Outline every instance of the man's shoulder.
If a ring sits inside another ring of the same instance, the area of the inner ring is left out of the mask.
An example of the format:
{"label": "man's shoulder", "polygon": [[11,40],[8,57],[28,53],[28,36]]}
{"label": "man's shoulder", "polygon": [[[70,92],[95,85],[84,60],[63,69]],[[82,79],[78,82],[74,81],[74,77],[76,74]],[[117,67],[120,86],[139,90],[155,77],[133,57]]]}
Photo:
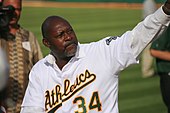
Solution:
{"label": "man's shoulder", "polygon": [[29,41],[32,45],[35,44],[36,40],[37,40],[34,33],[33,32],[22,27],[20,27],[19,31],[18,29],[18,34],[22,35],[23,41]]}
{"label": "man's shoulder", "polygon": [[27,29],[20,26],[19,31],[20,32],[22,33],[29,32],[27,33],[32,32]]}
{"label": "man's shoulder", "polygon": [[47,69],[47,67],[52,66],[53,66],[54,61],[53,56],[49,54],[49,55],[46,56],[37,62],[33,67],[33,68],[42,69],[40,70]]}
{"label": "man's shoulder", "polygon": [[31,31],[27,29],[20,26],[19,31],[18,32],[23,35],[29,35],[26,37],[29,37],[33,35],[34,37],[34,33]]}
{"label": "man's shoulder", "polygon": [[89,48],[94,47],[98,47],[100,45],[104,45],[102,46],[109,45],[111,41],[118,39],[120,36],[108,36],[106,37],[105,37],[97,41],[88,43],[80,44],[80,46],[84,48],[88,48],[89,46]]}
{"label": "man's shoulder", "polygon": [[47,66],[45,65],[46,59],[44,58],[40,59],[33,67],[34,68],[41,68]]}

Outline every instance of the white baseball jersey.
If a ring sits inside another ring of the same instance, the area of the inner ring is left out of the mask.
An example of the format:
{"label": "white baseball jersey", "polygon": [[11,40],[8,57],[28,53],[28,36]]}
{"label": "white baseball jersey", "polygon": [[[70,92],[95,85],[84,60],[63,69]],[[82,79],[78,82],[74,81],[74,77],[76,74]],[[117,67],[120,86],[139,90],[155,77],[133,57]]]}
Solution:
{"label": "white baseball jersey", "polygon": [[161,29],[165,28],[169,23],[170,16],[165,15],[161,8],[153,15],[148,16],[145,21],[138,24],[132,31],[128,31],[120,37],[107,37],[97,42],[86,44],[79,44],[77,52],[75,56],[64,66],[62,70],[59,69],[55,62],[55,58],[51,55],[46,56],[46,57],[38,62],[32,69],[29,78],[29,82],[24,99],[22,105],[22,113],[27,113],[29,110],[29,113],[68,113],[118,113],[118,84],[119,72],[129,66],[129,65],[137,63],[137,59],[142,50],[146,47],[149,42],[160,33]]}

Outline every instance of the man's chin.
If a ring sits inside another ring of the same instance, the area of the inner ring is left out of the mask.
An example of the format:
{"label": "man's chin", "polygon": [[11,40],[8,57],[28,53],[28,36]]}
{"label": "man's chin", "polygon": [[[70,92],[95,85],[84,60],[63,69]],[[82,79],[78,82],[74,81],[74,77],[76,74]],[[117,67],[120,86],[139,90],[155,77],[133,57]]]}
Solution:
{"label": "man's chin", "polygon": [[66,56],[69,57],[74,57],[76,55],[76,51],[70,51],[72,52],[67,52]]}
{"label": "man's chin", "polygon": [[74,57],[76,54],[77,48],[76,44],[73,48],[69,49],[69,51],[66,51],[66,56],[69,57]]}

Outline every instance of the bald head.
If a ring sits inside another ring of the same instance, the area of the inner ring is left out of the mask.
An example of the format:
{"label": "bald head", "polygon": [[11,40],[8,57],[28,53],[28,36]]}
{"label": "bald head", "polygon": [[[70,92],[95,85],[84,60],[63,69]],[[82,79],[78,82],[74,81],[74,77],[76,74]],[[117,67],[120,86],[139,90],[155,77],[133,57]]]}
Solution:
{"label": "bald head", "polygon": [[60,24],[65,23],[69,25],[70,26],[69,22],[63,18],[58,16],[50,16],[46,18],[41,27],[43,38],[46,38],[50,36],[51,31],[55,30],[58,26],[58,25],[62,25]]}
{"label": "bald head", "polygon": [[63,60],[67,62],[71,59],[71,57],[75,56],[77,49],[78,41],[75,33],[73,29],[69,23],[69,22],[62,18],[63,17],[55,16],[50,16],[44,21],[41,28],[42,30],[43,39],[42,40],[44,45],[50,49],[52,53],[58,61],[61,60]]}

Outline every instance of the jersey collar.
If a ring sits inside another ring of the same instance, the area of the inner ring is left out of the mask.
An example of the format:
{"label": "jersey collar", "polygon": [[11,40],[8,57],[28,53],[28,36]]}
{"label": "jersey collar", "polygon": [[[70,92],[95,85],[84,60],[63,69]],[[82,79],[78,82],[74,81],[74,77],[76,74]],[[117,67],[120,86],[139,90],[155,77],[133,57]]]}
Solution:
{"label": "jersey collar", "polygon": [[80,43],[78,43],[77,51],[75,57],[75,58],[79,59],[85,57],[85,54],[82,48]]}

